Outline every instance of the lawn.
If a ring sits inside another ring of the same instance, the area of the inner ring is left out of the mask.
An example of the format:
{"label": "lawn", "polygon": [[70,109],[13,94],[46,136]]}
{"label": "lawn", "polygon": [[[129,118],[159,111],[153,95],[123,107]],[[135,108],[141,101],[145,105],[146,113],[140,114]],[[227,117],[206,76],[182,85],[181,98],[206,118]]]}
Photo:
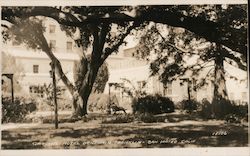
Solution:
{"label": "lawn", "polygon": [[59,124],[59,129],[55,129],[53,123],[44,123],[16,124],[11,127],[10,124],[3,124],[2,137],[2,149],[74,149],[97,148],[97,149],[104,148],[153,148],[158,147],[162,148],[169,147],[237,147],[248,146],[248,129],[247,125],[226,123],[224,121],[212,120],[205,121],[193,119],[190,115],[178,114],[175,113],[166,115],[168,119],[176,119],[174,120],[167,120],[166,122],[152,123],[146,123],[135,121],[128,123],[104,123],[102,120],[110,116],[97,114],[93,115],[90,114],[87,121],[82,120],[74,122],[69,122],[65,121]]}

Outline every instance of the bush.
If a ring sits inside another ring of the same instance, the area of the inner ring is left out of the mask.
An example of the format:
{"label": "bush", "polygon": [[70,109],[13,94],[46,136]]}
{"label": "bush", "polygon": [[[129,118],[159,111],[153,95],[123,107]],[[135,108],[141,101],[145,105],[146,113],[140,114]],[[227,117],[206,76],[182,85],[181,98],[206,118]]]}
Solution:
{"label": "bush", "polygon": [[247,123],[248,119],[248,105],[232,105],[231,112],[224,117],[224,120],[231,123],[239,123],[243,120],[245,120]]}
{"label": "bush", "polygon": [[32,112],[36,110],[37,108],[37,103],[32,99],[27,99],[20,97],[22,98],[16,98],[14,101],[14,103],[12,103],[11,98],[7,97],[2,99],[2,123],[7,123],[12,122],[16,123],[17,122],[23,122],[26,116],[27,115]]}
{"label": "bush", "polygon": [[200,109],[199,114],[201,117],[201,118],[205,119],[209,119],[213,118],[212,106],[210,102],[208,100],[204,99],[202,101],[201,111]]}
{"label": "bush", "polygon": [[[211,104],[209,101],[205,100],[202,101],[202,106],[200,112],[199,110],[199,115],[204,119],[210,119],[214,118],[218,119],[222,119],[228,122],[238,123],[243,119],[247,121],[248,119],[248,105],[237,105],[233,102],[228,100],[223,99],[225,100],[221,100],[220,102]],[[215,109],[215,111],[212,110]]]}
{"label": "bush", "polygon": [[212,101],[212,109],[214,110],[214,114],[215,118],[220,119],[224,119],[227,115],[232,113],[233,115],[234,113],[234,105],[235,105],[232,101],[225,99],[219,99],[221,100],[216,100]]}
{"label": "bush", "polygon": [[190,113],[198,109],[198,108],[201,104],[195,100],[184,100],[180,102],[180,103],[182,109],[188,111],[186,112]]}
{"label": "bush", "polygon": [[248,105],[247,104],[245,105],[233,105],[232,112],[241,118],[245,118],[248,119]]}
{"label": "bush", "polygon": [[210,103],[209,101],[205,100],[202,101],[202,105],[201,110],[199,113],[200,114],[202,118],[207,119],[213,119],[211,118],[219,119],[223,119],[229,114],[234,114],[233,111],[233,103],[230,101],[225,99],[221,99],[220,101]]}
{"label": "bush", "polygon": [[169,98],[160,96],[161,95],[151,96],[153,95],[149,95],[144,97],[138,98],[139,99],[135,102],[134,102],[132,106],[134,114],[135,113],[145,113],[154,114],[169,113],[174,112],[175,106],[174,108],[174,104]]}

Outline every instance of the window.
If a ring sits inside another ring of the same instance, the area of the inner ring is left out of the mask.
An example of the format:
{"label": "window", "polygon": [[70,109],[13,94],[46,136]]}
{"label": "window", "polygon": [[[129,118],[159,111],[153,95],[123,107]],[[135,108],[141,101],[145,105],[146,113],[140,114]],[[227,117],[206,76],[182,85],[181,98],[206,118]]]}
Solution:
{"label": "window", "polygon": [[72,42],[69,42],[68,40],[67,45],[67,51],[72,51],[72,44],[73,46]]}
{"label": "window", "polygon": [[172,93],[172,82],[166,82],[168,83],[164,84],[164,90],[163,88],[164,95],[171,95]]}
{"label": "window", "polygon": [[54,40],[50,40],[50,44],[49,44],[51,49],[54,50],[55,50],[56,46],[56,41]]}
{"label": "window", "polygon": [[39,65],[33,65],[33,73],[39,73]]}
{"label": "window", "polygon": [[49,25],[49,33],[51,34],[55,33],[56,26],[54,25]]}

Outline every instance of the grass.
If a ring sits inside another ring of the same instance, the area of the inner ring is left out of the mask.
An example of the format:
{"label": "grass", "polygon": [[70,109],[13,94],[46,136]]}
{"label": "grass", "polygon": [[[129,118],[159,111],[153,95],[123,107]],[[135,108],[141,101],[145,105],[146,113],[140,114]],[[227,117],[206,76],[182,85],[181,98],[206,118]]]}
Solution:
{"label": "grass", "polygon": [[238,124],[231,124],[220,121],[212,120],[204,121],[196,120],[192,117],[189,117],[183,114],[174,113],[165,115],[167,116],[170,122],[150,123],[135,122],[123,123],[105,123],[101,121],[111,117],[103,114],[90,114],[89,120],[72,122],[64,122],[59,124],[59,129],[55,129],[53,123],[42,123],[29,126],[20,127],[5,129],[2,132],[2,149],[66,149],[105,148],[153,148],[157,147],[161,148],[174,147],[237,147],[248,146],[248,127]]}

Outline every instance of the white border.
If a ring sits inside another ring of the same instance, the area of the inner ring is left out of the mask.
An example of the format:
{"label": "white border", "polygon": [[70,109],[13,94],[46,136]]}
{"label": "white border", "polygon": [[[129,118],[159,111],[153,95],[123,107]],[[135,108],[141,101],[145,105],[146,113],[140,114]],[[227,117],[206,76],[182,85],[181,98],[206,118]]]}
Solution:
{"label": "white border", "polygon": [[[174,148],[140,149],[94,149],[72,150],[0,150],[0,156],[33,156],[34,154],[37,156],[50,155],[69,156],[82,155],[99,155],[116,156],[139,155],[149,155],[162,156],[160,155],[177,156],[183,155],[202,156],[214,155],[223,156],[246,156],[250,155],[250,149],[247,147],[227,147],[225,148],[216,147],[212,148]],[[99,6],[103,6],[126,5],[172,5],[183,4],[181,5],[190,4],[248,4],[248,0],[1,0],[0,6],[76,6],[83,5],[93,6],[97,5]],[[1,138],[0,141],[1,144]]]}
{"label": "white border", "polygon": [[161,148],[147,149],[94,149],[72,150],[2,150],[0,153],[3,156],[33,156],[34,154],[37,156],[51,155],[66,156],[87,155],[85,156],[94,155],[100,156],[98,155],[117,156],[129,156],[133,155],[140,156],[177,156],[187,155],[194,156],[212,156],[210,155],[219,156],[249,156],[250,152],[248,147],[237,147],[235,148],[177,148],[171,148],[165,149]]}

